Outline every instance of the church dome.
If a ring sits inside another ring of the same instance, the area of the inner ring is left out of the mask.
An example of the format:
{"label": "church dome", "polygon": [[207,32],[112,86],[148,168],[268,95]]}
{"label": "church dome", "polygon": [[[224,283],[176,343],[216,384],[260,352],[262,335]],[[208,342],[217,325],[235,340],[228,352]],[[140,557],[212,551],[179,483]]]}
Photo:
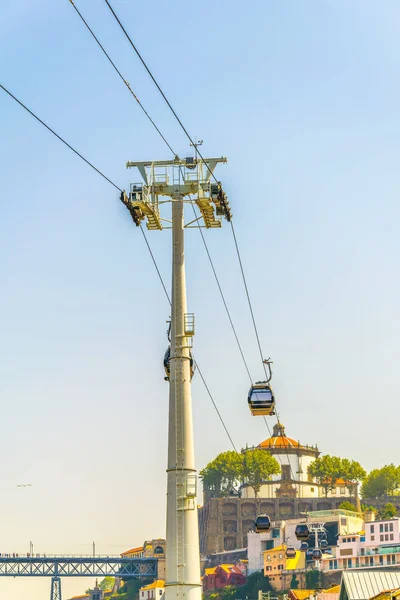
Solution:
{"label": "church dome", "polygon": [[307,452],[310,452],[319,454],[317,447],[304,446],[300,444],[300,442],[293,439],[285,435],[285,428],[280,422],[273,427],[273,435],[269,438],[260,443],[258,447],[262,449],[268,449],[273,453],[274,449],[278,451],[283,450],[286,452],[292,450],[296,451],[300,449]]}

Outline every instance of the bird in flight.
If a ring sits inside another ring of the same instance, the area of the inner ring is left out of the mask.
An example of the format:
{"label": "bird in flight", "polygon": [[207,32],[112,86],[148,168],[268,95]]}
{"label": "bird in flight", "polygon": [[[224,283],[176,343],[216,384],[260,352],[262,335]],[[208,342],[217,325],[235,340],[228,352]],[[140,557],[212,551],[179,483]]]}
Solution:
{"label": "bird in flight", "polygon": [[18,484],[17,487],[32,487],[32,484]]}

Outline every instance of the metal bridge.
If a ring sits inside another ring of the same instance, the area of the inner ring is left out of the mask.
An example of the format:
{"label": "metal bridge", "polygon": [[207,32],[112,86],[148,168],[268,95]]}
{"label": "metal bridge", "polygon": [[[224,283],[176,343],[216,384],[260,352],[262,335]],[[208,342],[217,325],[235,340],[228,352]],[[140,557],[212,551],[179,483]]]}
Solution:
{"label": "metal bridge", "polygon": [[20,557],[0,556],[0,577],[51,577],[51,585],[50,600],[62,600],[61,583],[61,577],[100,577],[111,576],[124,578],[157,579],[157,558],[129,558],[117,556],[45,556],[39,557]]}
{"label": "metal bridge", "polygon": [[157,558],[129,558],[117,556],[97,556],[93,557],[81,556],[47,556],[45,557],[0,557],[0,577],[102,577],[106,576],[140,578],[157,578]]}

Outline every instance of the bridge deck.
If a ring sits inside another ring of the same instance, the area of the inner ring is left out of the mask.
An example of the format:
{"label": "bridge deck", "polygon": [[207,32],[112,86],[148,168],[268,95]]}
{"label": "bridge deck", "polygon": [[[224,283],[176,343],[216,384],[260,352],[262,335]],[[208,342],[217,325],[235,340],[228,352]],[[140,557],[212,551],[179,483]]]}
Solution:
{"label": "bridge deck", "polygon": [[96,577],[113,576],[139,578],[157,578],[157,559],[151,558],[122,558],[117,556],[111,557],[100,556],[92,557],[62,556],[44,557],[0,557],[0,577]]}

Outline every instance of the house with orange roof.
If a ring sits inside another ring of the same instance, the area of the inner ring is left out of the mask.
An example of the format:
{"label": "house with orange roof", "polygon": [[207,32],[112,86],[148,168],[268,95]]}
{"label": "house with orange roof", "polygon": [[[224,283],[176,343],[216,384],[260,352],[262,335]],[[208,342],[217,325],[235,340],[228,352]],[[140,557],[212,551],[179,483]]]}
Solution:
{"label": "house with orange roof", "polygon": [[165,580],[155,580],[150,584],[143,587],[139,589],[139,600],[164,600],[165,592]]}
{"label": "house with orange roof", "polygon": [[240,586],[246,583],[247,579],[243,565],[226,564],[222,564],[215,567],[205,569],[205,573],[202,579],[203,591],[205,593],[217,590],[225,587],[229,585]]}

